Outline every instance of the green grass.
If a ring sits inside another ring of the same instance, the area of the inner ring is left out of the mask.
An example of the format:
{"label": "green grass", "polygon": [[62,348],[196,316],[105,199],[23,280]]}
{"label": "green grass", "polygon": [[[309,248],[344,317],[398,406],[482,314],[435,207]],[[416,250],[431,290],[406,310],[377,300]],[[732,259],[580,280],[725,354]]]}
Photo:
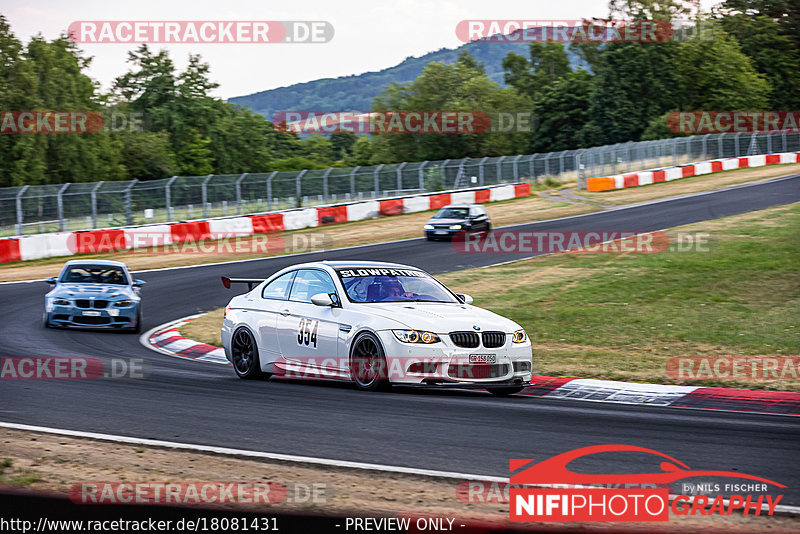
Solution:
{"label": "green grass", "polygon": [[[800,204],[796,204],[680,228],[681,232],[708,229],[713,238],[709,251],[617,255],[603,254],[590,255],[560,254],[492,268],[452,273],[439,277],[454,289],[474,295],[477,304],[517,321],[526,329],[534,343],[536,373],[663,382],[674,382],[664,375],[664,360],[674,356],[800,355]],[[800,390],[800,381],[740,382],[721,380],[714,385]]]}

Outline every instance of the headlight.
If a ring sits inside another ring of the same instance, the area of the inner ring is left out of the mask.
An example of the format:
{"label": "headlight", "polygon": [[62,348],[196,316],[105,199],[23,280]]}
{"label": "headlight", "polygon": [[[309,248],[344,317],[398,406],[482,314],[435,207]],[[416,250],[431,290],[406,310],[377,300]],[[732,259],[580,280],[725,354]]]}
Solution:
{"label": "headlight", "polygon": [[523,343],[528,340],[527,339],[527,335],[523,328],[514,332],[512,337],[512,341],[515,343]]}
{"label": "headlight", "polygon": [[393,333],[399,341],[407,343],[417,343],[428,344],[440,342],[440,338],[436,334],[427,331],[407,330],[392,330]]}
{"label": "headlight", "polygon": [[433,225],[427,224],[425,224],[424,227],[425,230],[432,230],[434,229]]}
{"label": "headlight", "polygon": [[55,299],[53,302],[54,306],[55,305],[67,306],[71,304],[70,303],[68,300],[64,299]]}
{"label": "headlight", "polygon": [[119,307],[128,307],[134,304],[134,300],[120,300],[122,301],[117,301],[114,305],[114,306]]}
{"label": "headlight", "polygon": [[448,227],[452,230],[458,230],[462,229],[462,225],[458,224],[454,225],[450,225],[452,226]]}

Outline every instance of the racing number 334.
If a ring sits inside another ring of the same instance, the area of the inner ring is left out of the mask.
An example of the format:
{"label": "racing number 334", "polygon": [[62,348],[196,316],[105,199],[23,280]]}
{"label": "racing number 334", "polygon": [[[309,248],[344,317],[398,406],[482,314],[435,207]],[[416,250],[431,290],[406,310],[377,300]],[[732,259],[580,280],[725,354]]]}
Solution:
{"label": "racing number 334", "polygon": [[301,318],[300,320],[297,338],[298,344],[303,345],[317,347],[317,335],[319,324],[319,322],[311,319]]}

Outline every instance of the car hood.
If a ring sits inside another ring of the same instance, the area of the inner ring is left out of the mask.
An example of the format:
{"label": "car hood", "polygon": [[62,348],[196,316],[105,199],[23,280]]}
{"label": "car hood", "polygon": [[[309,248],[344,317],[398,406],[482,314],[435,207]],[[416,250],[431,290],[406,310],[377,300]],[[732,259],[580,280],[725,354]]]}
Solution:
{"label": "car hood", "polygon": [[517,323],[490,311],[475,306],[453,303],[402,302],[384,303],[366,303],[357,305],[372,315],[376,315],[399,322],[398,327],[406,327],[410,329],[425,330],[441,334],[456,331],[473,331],[475,326],[479,327],[481,331],[500,331],[511,333],[521,328]]}
{"label": "car hood", "polygon": [[126,285],[103,284],[60,283],[49,294],[49,296],[70,297],[89,297],[104,298],[108,299],[116,296],[123,297],[136,297],[131,287]]}
{"label": "car hood", "polygon": [[466,222],[466,219],[462,218],[433,218],[428,221],[427,225],[428,224],[444,224],[448,225],[457,224],[462,224]]}

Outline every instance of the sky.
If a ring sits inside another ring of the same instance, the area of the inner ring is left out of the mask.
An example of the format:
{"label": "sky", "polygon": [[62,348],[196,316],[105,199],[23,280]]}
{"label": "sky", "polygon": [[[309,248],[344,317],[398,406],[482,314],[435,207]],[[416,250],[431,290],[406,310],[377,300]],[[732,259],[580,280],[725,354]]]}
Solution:
{"label": "sky", "polygon": [[[0,12],[6,16],[16,37],[26,43],[36,33],[53,40],[74,21],[171,21],[184,20],[207,21],[251,21],[323,20],[331,23],[336,34],[329,43],[221,44],[169,44],[149,45],[155,48],[166,48],[179,70],[184,69],[189,54],[199,54],[211,66],[211,78],[221,86],[215,90],[215,96],[227,98],[318,79],[356,74],[390,67],[410,56],[419,56],[443,47],[453,48],[463,44],[456,36],[455,29],[458,21],[480,19],[543,20],[577,19],[607,16],[607,0],[395,0],[193,0],[136,0],[132,2],[105,0],[0,0]],[[119,43],[80,44],[85,56],[94,57],[87,74],[99,82],[104,90],[108,90],[114,78],[128,71],[127,54],[139,45]],[[717,2],[710,0],[702,0],[705,8]]]}

